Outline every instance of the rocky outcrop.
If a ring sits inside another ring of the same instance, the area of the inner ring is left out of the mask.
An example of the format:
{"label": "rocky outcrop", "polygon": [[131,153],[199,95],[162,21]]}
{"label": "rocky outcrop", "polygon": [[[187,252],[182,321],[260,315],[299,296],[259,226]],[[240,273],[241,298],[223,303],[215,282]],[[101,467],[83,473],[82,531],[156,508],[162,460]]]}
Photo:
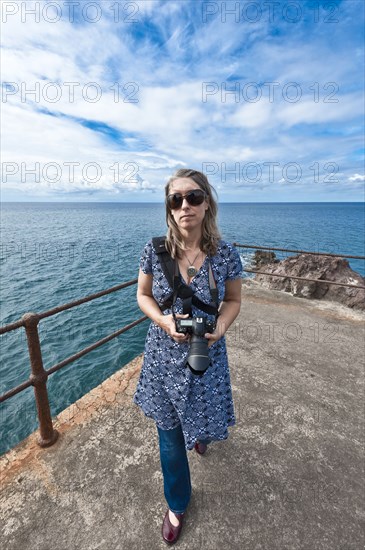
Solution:
{"label": "rocky outcrop", "polygon": [[262,250],[256,250],[255,253],[253,260],[253,264],[255,267],[255,269],[257,269],[264,265],[271,263],[279,263],[279,261],[276,257],[275,253]]}
{"label": "rocky outcrop", "polygon": [[365,290],[316,282],[298,280],[289,278],[289,276],[294,276],[345,283],[356,285],[365,286],[365,278],[351,269],[347,260],[339,257],[319,256],[308,254],[301,254],[289,257],[281,261],[276,260],[274,253],[266,254],[260,251],[256,251],[252,268],[272,274],[285,275],[285,277],[278,277],[257,273],[253,279],[266,288],[288,292],[295,296],[316,299],[322,299],[339,302],[351,308],[365,310]]}

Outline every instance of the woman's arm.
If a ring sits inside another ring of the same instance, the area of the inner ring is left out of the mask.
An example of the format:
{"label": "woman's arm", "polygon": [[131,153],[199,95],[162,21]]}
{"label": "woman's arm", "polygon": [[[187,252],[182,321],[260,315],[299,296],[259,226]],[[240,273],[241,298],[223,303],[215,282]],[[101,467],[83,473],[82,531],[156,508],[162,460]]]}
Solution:
{"label": "woman's arm", "polygon": [[153,274],[145,274],[140,268],[138,277],[137,300],[138,304],[143,313],[149,317],[152,321],[159,325],[160,318],[162,317],[162,313],[157,303],[153,297],[152,290]]}
{"label": "woman's arm", "polygon": [[239,313],[241,305],[241,293],[242,281],[240,277],[239,279],[226,281],[225,286],[225,294],[224,299],[219,310],[219,314],[215,331],[212,334],[206,333],[205,336],[209,341],[209,347],[224,335]]}
{"label": "woman's arm", "polygon": [[[143,313],[164,330],[178,343],[184,342],[188,339],[188,335],[177,333],[176,330],[175,322],[172,315],[163,315],[159,307],[152,294],[152,290],[153,274],[145,274],[140,268],[138,277],[137,300],[138,304]],[[188,315],[181,315],[177,314],[177,318],[184,318]]]}

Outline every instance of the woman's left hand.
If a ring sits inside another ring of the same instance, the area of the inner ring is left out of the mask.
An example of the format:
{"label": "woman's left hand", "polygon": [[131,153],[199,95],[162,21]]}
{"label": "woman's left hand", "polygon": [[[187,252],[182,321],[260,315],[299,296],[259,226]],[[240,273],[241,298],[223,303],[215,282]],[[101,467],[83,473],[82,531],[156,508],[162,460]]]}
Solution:
{"label": "woman's left hand", "polygon": [[211,334],[207,333],[203,336],[209,341],[208,348],[221,338],[222,338],[232,323],[236,318],[240,310],[241,304],[241,289],[242,283],[241,279],[227,280],[225,286],[225,294],[224,299],[219,309],[219,317],[218,317],[215,331]]}
{"label": "woman's left hand", "polygon": [[213,333],[205,333],[204,337],[208,340],[208,348],[210,347],[223,336],[225,331],[220,323],[217,323],[216,329],[215,329]]}

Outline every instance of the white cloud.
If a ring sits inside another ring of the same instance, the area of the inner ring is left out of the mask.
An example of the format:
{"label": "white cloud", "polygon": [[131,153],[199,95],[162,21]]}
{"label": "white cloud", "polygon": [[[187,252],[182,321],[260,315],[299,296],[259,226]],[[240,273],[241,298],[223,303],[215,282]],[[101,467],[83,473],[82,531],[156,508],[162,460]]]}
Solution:
{"label": "white cloud", "polygon": [[[319,26],[307,42],[305,24],[280,26],[281,40],[274,38],[272,26],[264,16],[256,23],[237,23],[229,16],[224,24],[220,17],[209,18],[205,24],[196,3],[184,2],[160,2],[147,0],[138,3],[137,24],[116,24],[105,3],[100,4],[108,15],[95,24],[72,25],[66,19],[52,25],[43,20],[36,24],[30,16],[25,24],[13,16],[3,27],[3,81],[16,83],[23,91],[39,84],[40,98],[36,102],[30,93],[23,103],[20,92],[7,98],[3,105],[3,161],[21,164],[79,161],[80,167],[95,160],[102,168],[102,176],[98,182],[85,182],[80,175],[75,183],[62,179],[52,186],[46,180],[37,184],[17,182],[18,173],[5,184],[30,192],[58,193],[91,188],[116,193],[122,190],[160,190],[164,178],[176,168],[183,165],[198,168],[205,162],[215,163],[218,167],[255,162],[299,163],[310,175],[313,164],[318,163],[322,179],[329,173],[324,167],[332,162],[338,164],[340,177],[356,190],[364,179],[355,170],[362,170],[353,153],[361,148],[363,100],[358,76],[360,68],[359,44],[355,40],[344,47],[339,40],[332,44],[329,26]],[[122,165],[137,163],[139,171],[135,181],[115,181],[110,168],[116,161]],[[250,81],[262,87],[263,96],[255,103],[244,100],[241,88]],[[284,86],[291,82],[297,83],[302,93],[300,100],[293,104],[283,96]],[[229,95],[222,100],[222,85],[228,77],[227,89],[233,88],[235,79],[240,85],[240,98],[238,103]],[[102,93],[96,104],[81,95],[91,82],[97,83]],[[56,83],[62,93],[59,101],[52,103],[44,92],[48,83]],[[202,102],[203,82],[215,82],[219,90]],[[324,102],[331,91],[330,82],[337,84],[336,103]],[[276,83],[274,101],[269,101],[267,83]],[[128,92],[139,99],[137,103],[123,102],[123,94]],[[339,25],[331,31],[339,39],[348,27]],[[70,102],[69,87],[64,83],[75,83],[75,100]],[[99,124],[99,131],[85,127],[85,122]],[[121,87],[119,101],[115,100],[115,82]]]}
{"label": "white cloud", "polygon": [[365,175],[355,174],[347,179],[352,182],[361,181],[365,181]]}

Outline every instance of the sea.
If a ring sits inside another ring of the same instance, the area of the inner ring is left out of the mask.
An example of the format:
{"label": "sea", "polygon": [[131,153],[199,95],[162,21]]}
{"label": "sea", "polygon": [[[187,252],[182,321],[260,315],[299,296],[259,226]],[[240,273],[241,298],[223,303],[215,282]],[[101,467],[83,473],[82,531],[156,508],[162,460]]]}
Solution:
{"label": "sea", "polygon": [[[1,248],[0,325],[16,322],[25,312],[41,312],[134,279],[138,276],[139,259],[145,243],[152,237],[166,234],[164,205],[155,203],[18,203],[2,203],[1,210]],[[338,254],[365,256],[364,236],[365,222],[364,203],[344,202],[312,203],[220,203],[218,222],[224,240],[252,246],[275,247]],[[44,366],[47,370],[57,363],[142,316],[136,301],[136,284],[42,320],[38,325]],[[125,365],[142,352],[149,322],[146,321],[49,376],[47,384],[52,416],[56,415]],[[0,455],[13,447],[38,427],[33,387],[30,387],[0,404]],[[24,328],[1,335],[0,395],[30,378],[30,368],[27,344]],[[255,249],[239,247],[244,268],[249,268]],[[350,267],[365,277],[365,261],[349,259]],[[294,253],[276,252],[277,259],[282,259]]]}

